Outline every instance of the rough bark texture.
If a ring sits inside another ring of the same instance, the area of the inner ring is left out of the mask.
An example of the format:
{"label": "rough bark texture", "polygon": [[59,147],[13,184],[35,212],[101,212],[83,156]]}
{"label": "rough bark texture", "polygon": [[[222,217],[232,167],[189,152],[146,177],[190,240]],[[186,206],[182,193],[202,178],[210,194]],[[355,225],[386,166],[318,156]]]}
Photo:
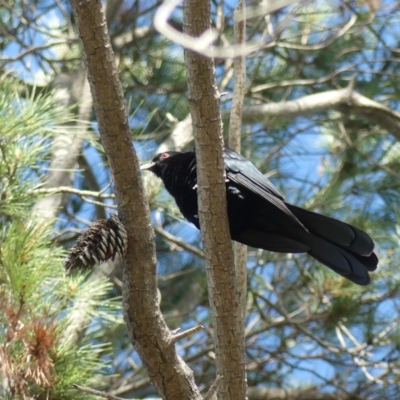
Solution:
{"label": "rough bark texture", "polygon": [[[231,109],[229,125],[229,147],[239,153],[241,152],[241,140],[242,118],[243,106],[245,93],[246,75],[246,60],[244,56],[239,56],[234,59],[234,90]],[[245,344],[245,325],[247,290],[247,246],[237,242],[234,245],[235,270],[236,274],[236,289],[241,311],[242,340]],[[246,24],[245,15],[246,7],[245,0],[240,0],[235,10],[235,19],[234,28],[235,44],[246,46]]]}
{"label": "rough bark texture", "polygon": [[[246,388],[244,354],[244,342],[241,338],[240,309],[236,296],[234,263],[227,218],[223,153],[222,123],[219,107],[219,94],[215,80],[215,70],[213,60],[185,50],[185,57],[188,80],[188,96],[192,118],[196,147],[198,183],[199,214],[205,251],[208,287],[210,303],[213,313],[214,335],[216,350],[216,359],[217,373],[224,377],[218,392],[219,399],[246,399]],[[197,37],[210,26],[210,2],[202,0],[185,0],[184,5],[184,33]]]}
{"label": "rough bark texture", "polygon": [[72,4],[86,56],[89,82],[93,98],[102,141],[114,179],[119,215],[128,232],[128,248],[124,270],[123,300],[124,314],[130,337],[146,368],[153,383],[164,399],[201,399],[200,393],[194,383],[192,372],[177,355],[173,344],[171,333],[164,321],[159,308],[157,298],[156,263],[155,257],[154,234],[151,224],[149,211],[140,175],[139,162],[133,148],[124,103],[123,93],[110,44],[104,15],[99,0],[73,0]]}

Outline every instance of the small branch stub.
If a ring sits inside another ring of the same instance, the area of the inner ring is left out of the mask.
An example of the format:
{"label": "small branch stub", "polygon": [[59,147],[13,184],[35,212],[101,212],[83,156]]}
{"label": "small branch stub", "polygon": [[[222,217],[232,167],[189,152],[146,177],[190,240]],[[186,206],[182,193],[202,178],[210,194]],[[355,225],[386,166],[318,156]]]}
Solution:
{"label": "small branch stub", "polygon": [[211,400],[217,391],[219,386],[222,381],[223,377],[223,375],[218,375],[214,382],[211,386],[209,390],[206,395],[205,394],[204,400]]}
{"label": "small branch stub", "polygon": [[100,220],[92,224],[86,229],[82,233],[78,239],[75,246],[71,249],[69,254],[65,261],[65,266],[68,275],[77,269],[91,268],[95,265],[108,260],[114,260],[117,255],[122,257],[125,256],[127,245],[127,234],[125,229],[117,214],[113,213],[109,219],[105,220]]}
{"label": "small branch stub", "polygon": [[180,340],[197,332],[205,328],[201,325],[199,325],[179,333],[172,334],[174,335],[171,338],[171,343],[173,344]]}
{"label": "small branch stub", "polygon": [[91,394],[99,397],[104,398],[108,400],[123,400],[122,398],[114,396],[110,394],[103,392],[87,387],[82,386],[77,384],[72,384],[73,387],[78,390],[82,392]]}

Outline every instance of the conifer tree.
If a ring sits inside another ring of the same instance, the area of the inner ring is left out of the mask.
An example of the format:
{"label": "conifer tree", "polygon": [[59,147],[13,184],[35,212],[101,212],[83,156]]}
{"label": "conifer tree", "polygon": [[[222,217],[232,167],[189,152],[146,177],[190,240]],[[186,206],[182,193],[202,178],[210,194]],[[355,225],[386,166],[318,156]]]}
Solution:
{"label": "conifer tree", "polygon": [[[98,280],[95,285],[83,277],[66,277],[64,267],[65,250],[54,239],[53,222],[32,214],[32,208],[39,196],[36,191],[43,184],[43,177],[48,165],[51,140],[71,117],[64,109],[56,106],[52,94],[40,95],[34,92],[22,98],[17,91],[17,81],[3,76],[0,80],[0,168],[1,184],[0,209],[0,398],[5,399],[87,399],[89,395],[75,390],[71,384],[94,385],[101,386],[100,372],[106,365],[103,355],[108,345],[103,342],[96,344],[101,331],[101,317],[107,314],[116,321],[115,302],[103,298],[110,289],[110,284],[104,279]],[[77,301],[82,311],[96,314],[90,315],[94,324],[76,340],[66,333],[73,323],[71,311]]]}

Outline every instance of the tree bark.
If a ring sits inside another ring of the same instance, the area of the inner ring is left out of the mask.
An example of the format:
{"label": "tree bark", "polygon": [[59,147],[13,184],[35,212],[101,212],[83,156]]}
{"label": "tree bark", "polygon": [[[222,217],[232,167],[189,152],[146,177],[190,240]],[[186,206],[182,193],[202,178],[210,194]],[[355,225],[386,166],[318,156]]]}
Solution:
{"label": "tree bark", "polygon": [[94,0],[72,0],[75,16],[85,53],[87,70],[102,142],[107,156],[114,179],[119,215],[127,230],[128,236],[128,246],[123,273],[123,301],[124,315],[130,337],[149,374],[150,378],[162,397],[166,399],[201,399],[200,393],[194,382],[192,372],[177,354],[174,347],[173,337],[163,318],[158,305],[154,232],[151,226],[150,214],[144,191],[140,173],[139,161],[133,147],[124,102],[122,89],[108,35],[104,13],[101,7],[101,2]]}
{"label": "tree bark", "polygon": [[[219,94],[215,79],[215,69],[213,60],[190,51],[185,51],[188,82],[188,97],[193,124],[196,148],[198,185],[199,217],[205,251],[206,267],[210,304],[213,314],[214,336],[216,351],[217,374],[224,377],[217,393],[220,399],[246,399],[246,382],[244,352],[244,341],[241,337],[242,328],[240,324],[240,306],[236,294],[234,259],[232,249],[227,214],[225,186],[225,173],[223,157],[223,147],[222,124],[219,106]],[[184,5],[184,32],[193,37],[197,37],[210,27],[210,2],[202,0],[185,0]]]}
{"label": "tree bark", "polygon": [[[245,93],[246,77],[246,60],[244,56],[239,56],[234,59],[234,89],[229,124],[229,147],[239,153],[241,152],[241,140],[242,120],[243,106]],[[246,310],[247,288],[247,246],[235,241],[234,246],[235,269],[236,275],[236,295],[239,302],[241,311],[240,315],[241,317],[242,337],[243,343],[245,340],[245,324]],[[246,7],[245,0],[239,0],[234,14],[235,18],[234,26],[235,44],[242,45],[244,48],[246,44],[246,22],[245,17]]]}

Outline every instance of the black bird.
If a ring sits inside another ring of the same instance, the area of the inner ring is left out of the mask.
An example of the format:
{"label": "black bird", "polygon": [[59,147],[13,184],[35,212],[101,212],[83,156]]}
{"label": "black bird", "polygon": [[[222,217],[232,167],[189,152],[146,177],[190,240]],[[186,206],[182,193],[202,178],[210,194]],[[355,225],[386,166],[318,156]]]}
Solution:
{"label": "black bird", "polygon": [[[286,202],[283,197],[268,179],[249,161],[236,152],[226,148],[224,153],[228,215],[231,236],[234,240],[252,247],[283,253],[307,253],[342,276],[360,285],[366,285],[371,281],[368,272],[377,269],[378,259],[373,252],[374,244],[371,238],[364,232],[353,226],[335,219],[302,209]],[[194,152],[178,152],[170,151],[156,155],[150,163],[141,166],[142,170],[149,170],[162,179],[167,190],[174,198],[182,214],[199,229],[196,160]]]}

